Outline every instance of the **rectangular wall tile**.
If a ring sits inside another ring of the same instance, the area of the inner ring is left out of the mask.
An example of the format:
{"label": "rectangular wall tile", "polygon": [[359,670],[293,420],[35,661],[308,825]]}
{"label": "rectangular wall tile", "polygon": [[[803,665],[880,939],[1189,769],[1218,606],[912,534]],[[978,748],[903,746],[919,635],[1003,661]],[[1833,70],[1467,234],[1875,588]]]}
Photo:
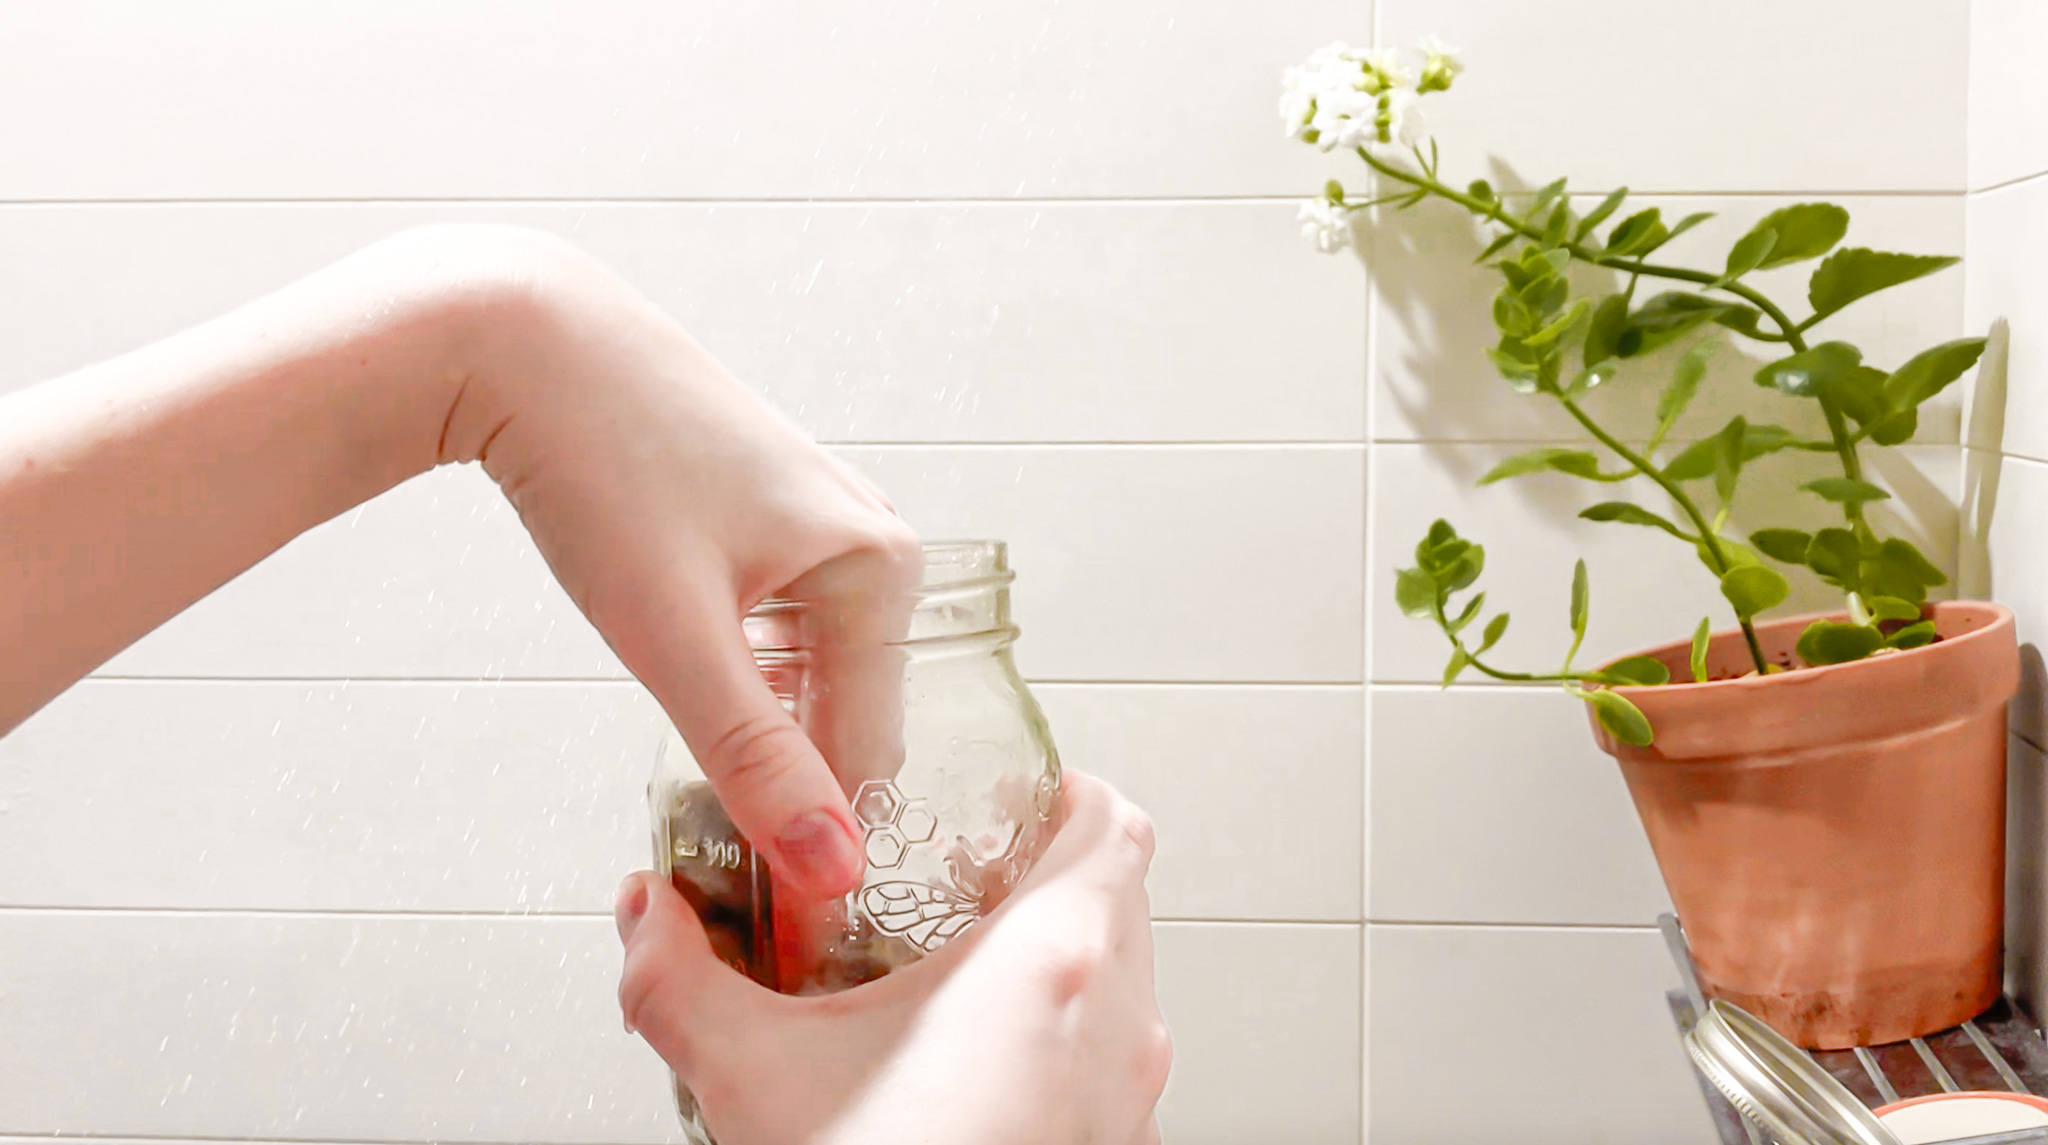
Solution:
{"label": "rectangular wall tile", "polygon": [[1284,141],[1273,109],[1282,69],[1328,37],[1369,37],[1369,7],[1321,0],[1250,19],[1230,2],[962,7],[923,0],[886,7],[820,0],[796,13],[784,6],[679,7],[645,0],[546,0],[509,9],[480,0],[426,6],[383,0],[330,8],[231,0],[173,7],[103,0],[90,4],[12,6],[0,20],[0,97],[15,105],[64,110],[0,125],[0,149],[14,158],[0,191],[19,199],[169,198],[1067,196],[1285,194],[1321,185],[1313,151]]}
{"label": "rectangular wall tile", "polygon": [[125,682],[87,681],[0,741],[0,799],[10,810],[0,840],[0,906],[609,913],[618,879],[651,863],[645,791],[665,717],[636,684]]}
{"label": "rectangular wall tile", "polygon": [[14,320],[0,354],[0,393],[56,375],[190,327],[406,227],[449,221],[499,222],[554,231],[583,247],[668,311],[744,379],[823,441],[1152,441],[1361,440],[1364,420],[1365,277],[1353,260],[1321,258],[1297,238],[1291,204],[1183,202],[994,204],[355,204],[19,206],[0,210],[0,296]]}
{"label": "rectangular wall tile", "polygon": [[1509,1140],[1537,1145],[1583,1145],[1587,1142],[1713,1145],[1718,1139],[1666,1007],[1664,993],[1678,981],[1656,931],[1516,929],[1370,926],[1370,1140],[1405,1145],[1442,1145]]}
{"label": "rectangular wall tile", "polygon": [[1360,1141],[1361,935],[1359,926],[1159,924],[1155,929],[1159,1001],[1175,1042],[1175,1065],[1159,1114],[1163,1139],[1176,1145],[1239,1145],[1251,1141],[1344,1145]]}
{"label": "rectangular wall tile", "polygon": [[[659,1060],[620,1028],[616,1009],[617,943],[609,918],[505,919],[0,912],[0,1019],[10,1034],[0,1045],[0,1134],[409,1141],[661,1142],[679,1139]],[[1169,1141],[1229,1145],[1263,1132],[1278,1140],[1339,1143],[1359,1140],[1360,934],[1358,926],[1178,924],[1157,927],[1158,992],[1176,1040],[1176,1068],[1160,1117]]]}
{"label": "rectangular wall tile", "polygon": [[[650,863],[644,791],[665,718],[637,684],[87,681],[0,741],[0,907],[608,913],[618,877]],[[1108,779],[1153,815],[1160,839],[1152,880],[1154,914],[1168,918],[1357,920],[1360,909],[1362,700],[1358,688],[1177,688],[1046,685],[1038,687],[1067,762]]]}
{"label": "rectangular wall tile", "polygon": [[2048,39],[2048,10],[2033,0],[1970,0],[1968,115],[1969,187],[1982,188],[2048,171],[2048,141],[2038,127],[2048,116],[2048,87],[2037,66],[2036,48]]}
{"label": "rectangular wall tile", "polygon": [[653,1142],[680,1140],[659,1059],[621,1028],[615,997],[620,955],[609,918],[497,919],[0,912],[0,1029],[0,1133],[456,1141]]}
{"label": "rectangular wall tile", "polygon": [[[1502,281],[1498,272],[1473,262],[1490,238],[1454,206],[1434,204],[1391,216],[1373,235],[1368,259],[1375,274],[1374,435],[1379,440],[1591,440],[1551,398],[1511,392],[1483,352],[1499,340],[1489,307]],[[1858,303],[1815,329],[1814,339],[1845,339],[1861,347],[1872,363],[1893,369],[1921,350],[1967,333],[1982,333],[1989,320],[1963,320],[1964,271],[1949,270]],[[1712,362],[1708,379],[1676,431],[1681,437],[1713,433],[1735,414],[1821,436],[1826,430],[1815,403],[1782,396],[1753,384],[1755,370],[1784,353],[1783,346],[1750,341],[1710,327],[1723,344]],[[1850,196],[1837,199],[1853,216],[1846,244],[1930,254],[1957,254],[1965,249],[1962,196]],[[1668,221],[1702,210],[1717,216],[1660,250],[1656,262],[1719,272],[1729,246],[1768,212],[1794,202],[1830,198],[1819,193],[1797,196],[1646,196],[1633,208],[1656,206]],[[1655,428],[1657,398],[1687,340],[1625,365],[1621,376],[1587,397],[1585,407],[1605,429],[1630,439],[1646,439]],[[1800,319],[1807,315],[1806,282],[1816,264],[1809,262],[1755,274],[1747,280]],[[1957,441],[1960,386],[1928,402],[1917,441]],[[1575,284],[1578,292],[1609,292],[1623,285],[1618,276],[1588,274]],[[1639,299],[1687,284],[1645,280],[1638,287]],[[1596,200],[1588,195],[1576,204],[1589,211]]]}
{"label": "rectangular wall tile", "polygon": [[[1567,606],[1574,559],[1586,559],[1592,591],[1588,635],[1578,663],[1589,666],[1652,645],[1687,639],[1701,616],[1712,616],[1717,630],[1735,623],[1717,584],[1690,547],[1652,529],[1580,520],[1575,514],[1593,502],[1634,497],[1659,514],[1677,514],[1659,490],[1642,482],[1599,486],[1550,472],[1476,489],[1475,480],[1518,446],[1429,444],[1374,446],[1374,528],[1377,566],[1370,570],[1372,678],[1376,683],[1439,681],[1450,648],[1434,625],[1405,618],[1392,606],[1392,570],[1412,561],[1412,548],[1439,516],[1488,549],[1488,567],[1476,587],[1488,592],[1488,610],[1508,609],[1514,621],[1488,662],[1515,671],[1548,671],[1560,661],[1570,640]],[[1952,447],[1914,447],[1864,451],[1866,473],[1893,490],[1896,498],[1872,509],[1872,518],[1890,533],[1910,537],[1942,569],[1955,572],[1960,451]],[[1828,504],[1796,489],[1799,483],[1834,472],[1832,455],[1787,452],[1770,456],[1746,467],[1736,513],[1725,532],[1738,537],[1764,527],[1818,528],[1839,519]],[[1837,608],[1840,602],[1815,577],[1794,573],[1792,598],[1774,614]],[[1705,482],[1696,485],[1711,503]]]}
{"label": "rectangular wall tile", "polygon": [[2022,667],[2021,687],[2010,711],[2012,728],[2037,746],[2048,747],[2048,670],[2042,659],[2048,643],[2048,575],[2048,534],[2039,525],[2048,510],[2048,464],[2010,456],[1998,463],[1987,498],[1990,521],[1985,555],[1988,562],[1988,596],[2012,608],[2016,615]]}
{"label": "rectangular wall tile", "polygon": [[[1359,599],[1364,463],[1360,446],[1295,447],[858,449],[846,455],[880,483],[909,521],[928,537],[983,536],[1009,539],[1019,579],[1014,598],[1024,633],[1018,661],[1034,679],[1356,682],[1360,678]],[[623,672],[550,575],[510,508],[482,472],[465,467],[429,474],[311,532],[111,661],[104,674],[174,676],[617,678]]]}
{"label": "rectangular wall tile", "polygon": [[1514,5],[1492,0],[1380,0],[1381,42],[1403,45],[1428,32],[1466,49],[1468,72],[1449,93],[1427,97],[1424,108],[1443,147],[1445,176],[1456,184],[1505,169],[1534,187],[1566,174],[1580,187],[1605,189],[1620,185],[1660,191],[1961,190],[1965,174],[1964,120],[1969,50],[1968,0],[1877,0],[1856,5],[1853,18],[1834,0],[1735,0],[1717,6],[1711,19],[1683,5],[1645,5],[1625,0],[1566,0],[1544,5]]}
{"label": "rectangular wall tile", "polygon": [[1363,698],[1355,687],[1162,687],[1047,684],[1033,688],[1046,710],[1065,763],[1107,779],[1152,816],[1159,837],[1150,886],[1154,916],[1179,919],[1357,920],[1360,916]]}
{"label": "rectangular wall tile", "polygon": [[2048,461],[2048,398],[2034,382],[2048,367],[2048,358],[2039,344],[2041,331],[2048,330],[2048,291],[2030,254],[2048,243],[2048,180],[2036,180],[1968,197],[1968,246],[1964,267],[1967,277],[1965,329],[1980,333],[2000,319],[2010,324],[2010,332],[1999,339],[1994,358],[2004,369],[1973,394],[1971,445]]}
{"label": "rectangular wall tile", "polygon": [[1371,918],[1397,921],[1648,925],[1669,903],[1619,770],[1593,745],[1583,705],[1553,688],[1437,688],[1408,686],[1372,689],[1370,826]]}
{"label": "rectangular wall tile", "polygon": [[926,536],[1006,537],[1019,575],[1013,598],[1021,628],[1017,662],[1031,679],[1265,682],[1354,682],[1358,680],[1364,465],[1363,448],[1350,446],[847,450],[847,457],[889,492],[900,513]]}

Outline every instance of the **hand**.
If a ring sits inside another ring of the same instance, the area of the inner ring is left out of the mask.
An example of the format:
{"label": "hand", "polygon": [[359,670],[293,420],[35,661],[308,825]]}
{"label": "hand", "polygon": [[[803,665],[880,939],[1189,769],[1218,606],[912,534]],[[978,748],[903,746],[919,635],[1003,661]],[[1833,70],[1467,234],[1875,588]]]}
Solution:
{"label": "hand", "polygon": [[[889,773],[900,756],[898,671],[882,643],[901,627],[922,568],[916,539],[879,494],[744,390],[670,319],[571,245],[507,227],[453,226],[406,232],[199,328],[1,400],[0,407],[0,644],[14,656],[0,680],[0,735],[97,665],[304,531],[439,463],[479,459],[512,500],[562,584],[681,730],[734,820],[791,885],[836,896],[856,885],[862,865],[842,779]],[[805,596],[868,623],[817,655],[806,679],[806,737],[761,680],[740,624],[752,604],[776,591]]]}
{"label": "hand", "polygon": [[[676,324],[597,264],[568,245],[529,235],[498,254],[519,264],[509,277],[530,289],[495,294],[470,380],[449,411],[441,460],[479,459],[509,497],[564,587],[630,669],[664,705],[737,826],[764,851],[782,879],[817,895],[840,895],[858,884],[863,864],[846,796],[864,777],[892,773],[900,751],[900,664],[880,642],[898,634],[922,569],[918,540],[874,487],[814,444],[733,379]],[[866,625],[817,650],[807,682],[807,737],[764,683],[740,623],[752,605],[780,591]]]}
{"label": "hand", "polygon": [[686,902],[660,876],[642,872],[625,880],[615,912],[626,955],[619,995],[627,1027],[640,1033],[694,1092],[722,1145],[901,1145],[905,1143],[1000,1145],[1140,1144],[1158,1141],[1152,1111],[1165,1085],[1172,1049],[1154,997],[1150,919],[1144,878],[1152,853],[1152,827],[1143,814],[1100,781],[1068,771],[1063,789],[1061,825],[1041,859],[998,910],[935,954],[875,982],[838,994],[795,998],[766,991],[718,960]]}

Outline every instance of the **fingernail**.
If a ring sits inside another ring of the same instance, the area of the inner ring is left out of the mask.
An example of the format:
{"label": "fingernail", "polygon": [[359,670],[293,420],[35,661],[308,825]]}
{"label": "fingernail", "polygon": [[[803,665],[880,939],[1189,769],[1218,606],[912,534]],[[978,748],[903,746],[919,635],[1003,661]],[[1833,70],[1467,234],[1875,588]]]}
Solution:
{"label": "fingernail", "polygon": [[799,816],[791,821],[777,838],[776,849],[788,874],[800,882],[822,889],[841,890],[857,879],[864,868],[864,863],[849,833],[836,817],[819,810]]}

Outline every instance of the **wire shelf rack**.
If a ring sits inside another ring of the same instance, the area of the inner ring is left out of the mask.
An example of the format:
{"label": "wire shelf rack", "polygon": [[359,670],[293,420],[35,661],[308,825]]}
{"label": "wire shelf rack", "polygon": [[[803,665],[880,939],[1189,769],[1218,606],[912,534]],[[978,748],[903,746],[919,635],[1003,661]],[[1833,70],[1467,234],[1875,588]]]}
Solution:
{"label": "wire shelf rack", "polygon": [[[1957,1027],[1921,1038],[1849,1050],[1809,1052],[1810,1057],[1872,1109],[1902,1099],[1945,1092],[2002,1091],[2048,1096],[2048,1039],[2010,998],[2003,998],[1992,1008]],[[1674,915],[1664,914],[1658,921],[1684,987],[1667,994],[1667,1001],[1681,1037],[1690,1031],[1706,1004],[1682,928]],[[1766,1132],[1741,1116],[1696,1068],[1695,1076],[1723,1145],[1779,1145]],[[2048,1127],[1970,1138],[1952,1145],[2048,1145]]]}

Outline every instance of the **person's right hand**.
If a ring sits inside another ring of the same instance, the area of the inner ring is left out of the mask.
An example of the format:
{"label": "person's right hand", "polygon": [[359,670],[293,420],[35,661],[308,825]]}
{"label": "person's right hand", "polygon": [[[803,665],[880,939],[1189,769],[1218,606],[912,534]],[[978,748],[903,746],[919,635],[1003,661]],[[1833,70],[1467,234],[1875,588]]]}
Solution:
{"label": "person's right hand", "polygon": [[[511,500],[559,580],[627,666],[663,704],[739,829],[763,851],[784,880],[818,896],[842,894],[858,884],[863,864],[846,794],[867,776],[892,774],[900,751],[900,663],[879,642],[900,634],[922,566],[917,538],[875,488],[803,435],[729,375],[669,317],[579,251],[546,236],[481,228],[435,234],[432,242],[479,242],[479,258],[512,260],[507,279],[527,289],[492,292],[478,328],[476,367],[449,413],[441,446],[442,460],[479,460]],[[741,624],[749,608],[770,594],[796,595],[866,626],[815,652],[806,680],[809,737],[763,682]]]}
{"label": "person's right hand", "polygon": [[1148,901],[1144,885],[1154,837],[1147,817],[1102,782],[1068,771],[1063,789],[1061,824],[1041,859],[995,912],[933,955],[871,983],[837,994],[793,998],[765,990],[717,959],[693,911],[663,878],[643,871],[622,885],[615,914],[626,952],[619,996],[627,1028],[639,1032],[695,1094],[720,1145],[1094,1145],[1147,1145],[1159,1139],[1153,1112],[1171,1067],[1171,1044],[1156,1004]]}

